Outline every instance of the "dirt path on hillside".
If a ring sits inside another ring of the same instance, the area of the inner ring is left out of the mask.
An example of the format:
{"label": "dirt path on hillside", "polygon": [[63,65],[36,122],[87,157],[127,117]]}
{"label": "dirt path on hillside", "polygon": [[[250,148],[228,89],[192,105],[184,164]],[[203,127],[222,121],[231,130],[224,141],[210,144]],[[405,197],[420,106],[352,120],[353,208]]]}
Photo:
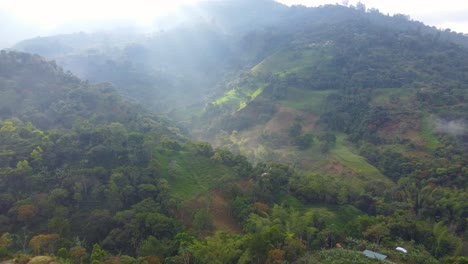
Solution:
{"label": "dirt path on hillside", "polygon": [[215,191],[213,194],[213,201],[212,205],[211,210],[213,214],[214,225],[217,230],[229,231],[239,233],[243,230],[241,228],[232,216],[225,199],[219,191]]}
{"label": "dirt path on hillside", "polygon": [[177,211],[178,217],[188,226],[192,228],[193,214],[197,211],[204,208],[208,209],[213,217],[213,221],[214,229],[212,232],[203,232],[202,236],[211,235],[218,231],[226,231],[230,232],[239,233],[243,231],[232,215],[227,202],[223,195],[221,191],[210,191],[209,193],[201,194],[194,198],[185,202],[184,207]]}

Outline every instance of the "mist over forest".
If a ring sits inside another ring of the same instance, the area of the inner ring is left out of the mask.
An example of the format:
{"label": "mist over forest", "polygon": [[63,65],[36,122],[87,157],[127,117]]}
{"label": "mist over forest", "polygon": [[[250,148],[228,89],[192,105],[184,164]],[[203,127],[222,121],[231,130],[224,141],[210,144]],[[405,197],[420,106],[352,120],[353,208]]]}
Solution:
{"label": "mist over forest", "polygon": [[[12,38],[0,40],[0,47],[9,47],[0,52],[0,259],[1,263],[378,263],[468,263],[468,105],[468,35],[454,31],[437,29],[402,14],[388,15],[362,4],[340,4],[309,7],[298,5],[289,6],[270,0],[240,0],[236,1],[203,1],[182,7],[142,25],[124,18],[63,25],[63,33],[23,39],[36,29],[20,23],[14,35],[3,26],[0,33]],[[0,22],[11,23],[17,19],[13,14],[0,11]]]}

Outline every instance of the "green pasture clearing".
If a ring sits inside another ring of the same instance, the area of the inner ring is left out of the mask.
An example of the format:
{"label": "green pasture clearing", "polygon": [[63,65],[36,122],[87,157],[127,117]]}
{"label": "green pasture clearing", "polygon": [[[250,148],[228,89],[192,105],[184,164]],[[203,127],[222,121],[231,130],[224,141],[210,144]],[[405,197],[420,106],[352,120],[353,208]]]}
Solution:
{"label": "green pasture clearing", "polygon": [[300,110],[304,110],[309,111],[315,114],[321,114],[323,111],[323,104],[327,96],[331,94],[336,92],[336,90],[306,90],[293,87],[288,87],[288,93],[286,99],[281,100],[278,102],[282,105]]}
{"label": "green pasture clearing", "polygon": [[344,135],[338,135],[337,138],[335,147],[330,151],[334,158],[347,167],[352,170],[360,176],[367,180],[379,180],[383,182],[390,183],[390,180],[381,174],[379,170],[367,162],[365,158],[355,153],[350,145],[346,140]]}
{"label": "green pasture clearing", "polygon": [[421,120],[421,135],[424,140],[426,144],[427,149],[431,151],[435,151],[441,144],[438,139],[434,136],[433,131],[434,128],[432,123],[431,117],[429,113],[425,112],[422,119]]}
{"label": "green pasture clearing", "polygon": [[184,152],[168,151],[166,149],[164,155],[156,151],[156,156],[161,165],[162,176],[168,181],[172,194],[177,197],[187,199],[195,196],[200,193],[208,191],[214,187],[220,182],[235,178],[233,171],[229,168],[214,161],[209,158],[189,152]]}

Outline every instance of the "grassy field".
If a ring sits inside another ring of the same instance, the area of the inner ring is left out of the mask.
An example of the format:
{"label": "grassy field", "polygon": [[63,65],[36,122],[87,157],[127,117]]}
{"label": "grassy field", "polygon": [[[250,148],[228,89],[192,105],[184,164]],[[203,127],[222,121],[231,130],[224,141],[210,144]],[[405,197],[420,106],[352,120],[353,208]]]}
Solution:
{"label": "grassy field", "polygon": [[434,136],[433,131],[433,126],[431,121],[431,117],[428,113],[424,113],[424,115],[421,121],[421,137],[425,140],[427,149],[431,151],[435,151],[441,144],[438,139]]}
{"label": "grassy field", "polygon": [[344,135],[338,135],[337,138],[336,145],[330,152],[333,157],[341,163],[347,167],[352,170],[358,175],[362,177],[366,180],[381,180],[379,181],[390,183],[390,180],[381,174],[379,170],[367,162],[365,158],[355,153],[355,152],[350,145],[346,140]]}
{"label": "grassy field", "polygon": [[173,195],[180,198],[187,199],[196,196],[197,194],[207,192],[219,183],[228,179],[235,179],[232,169],[229,168],[217,163],[206,157],[188,152],[172,152],[166,151],[165,156],[157,152],[156,155],[158,160],[161,164],[161,169],[163,177],[169,182]]}
{"label": "grassy field", "polygon": [[[275,74],[282,78],[292,73],[299,75],[306,75],[310,72],[318,69],[325,70],[333,70],[331,62],[333,57],[331,48],[318,45],[312,48],[296,50],[283,50],[275,53],[251,69],[251,73],[255,75],[260,74]],[[237,110],[240,110],[247,106],[249,102],[253,100],[263,92],[267,84],[259,80],[255,80],[254,88],[238,87],[227,92],[221,97],[214,101],[214,104],[228,104]],[[319,112],[321,108],[321,103],[325,96],[333,91],[306,91],[289,87],[288,90],[288,98],[282,101],[284,105],[299,109],[306,107],[313,111]]]}
{"label": "grassy field", "polygon": [[300,110],[306,110],[314,113],[315,114],[321,114],[323,111],[323,103],[326,97],[331,94],[335,92],[335,90],[308,90],[300,89],[292,87],[288,87],[288,94],[286,99],[278,101],[280,104],[286,106]]}

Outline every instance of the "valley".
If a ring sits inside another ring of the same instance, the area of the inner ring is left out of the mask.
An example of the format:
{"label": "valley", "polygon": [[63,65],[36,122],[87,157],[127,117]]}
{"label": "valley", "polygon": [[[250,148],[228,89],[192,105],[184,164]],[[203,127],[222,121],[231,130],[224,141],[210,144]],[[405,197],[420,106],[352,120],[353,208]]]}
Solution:
{"label": "valley", "polygon": [[[366,249],[385,254],[392,263],[465,263],[468,258],[468,124],[468,37],[454,32],[441,31],[397,15],[391,16],[353,6],[331,5],[309,8],[302,6],[289,7],[270,0],[240,1],[236,2],[203,2],[194,9],[184,9],[185,22],[149,35],[130,35],[111,33],[79,33],[35,38],[23,41],[0,54],[0,258],[28,264],[48,254],[48,263],[380,263],[361,253]],[[395,247],[405,247],[409,253],[396,252]]]}

